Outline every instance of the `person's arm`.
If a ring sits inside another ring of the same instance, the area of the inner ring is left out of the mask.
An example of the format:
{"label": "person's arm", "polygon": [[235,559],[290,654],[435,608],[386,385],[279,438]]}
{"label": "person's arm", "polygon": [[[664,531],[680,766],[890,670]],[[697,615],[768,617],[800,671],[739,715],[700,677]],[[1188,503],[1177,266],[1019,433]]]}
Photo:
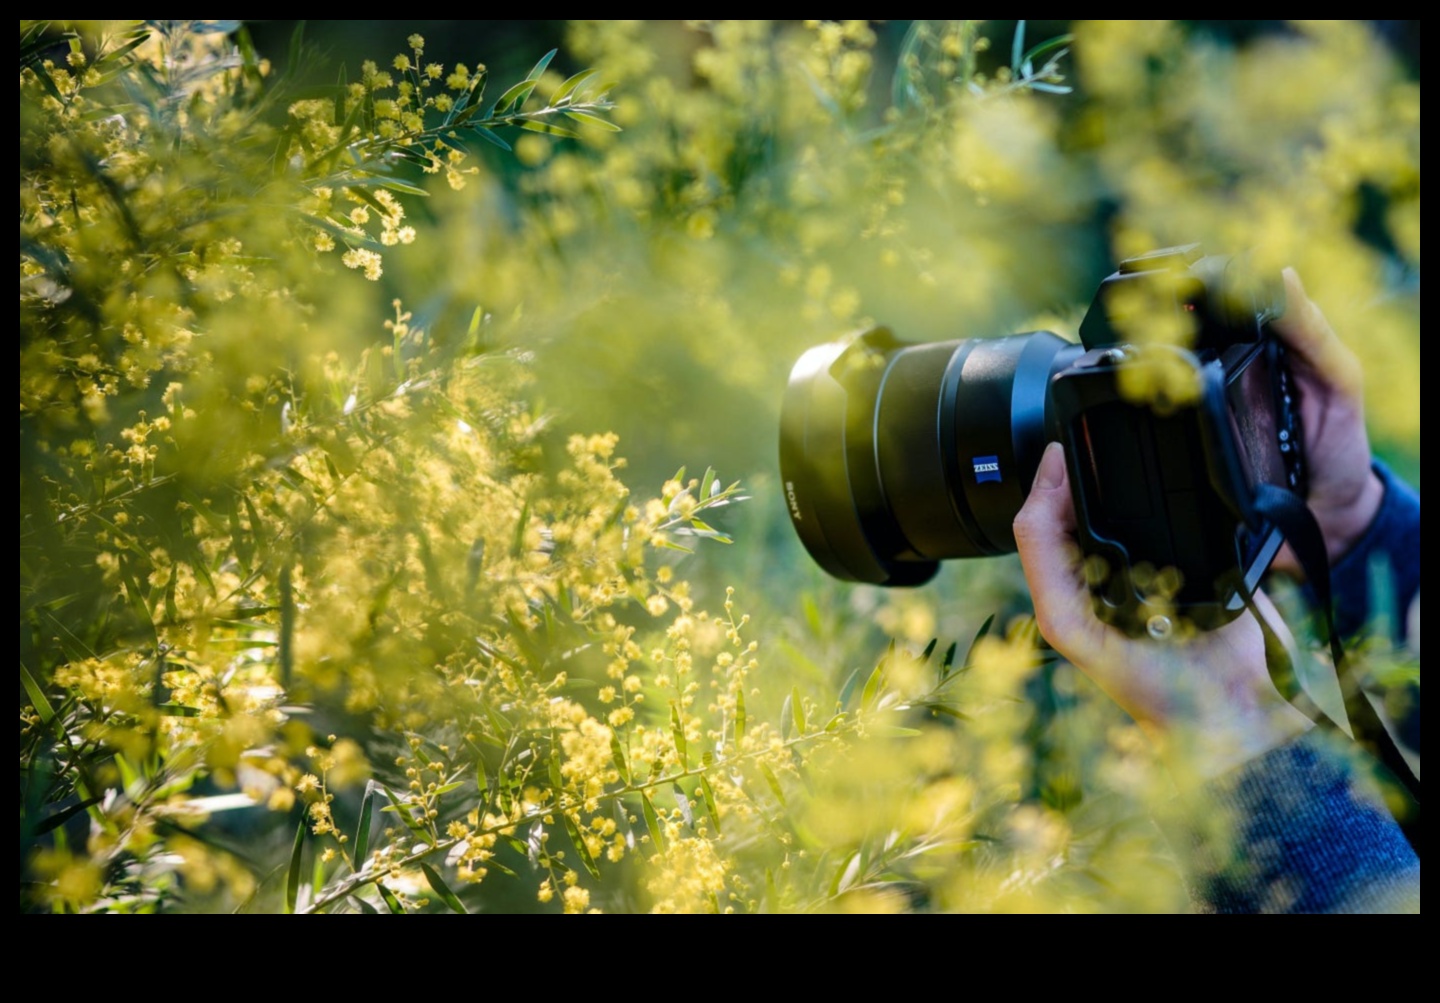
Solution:
{"label": "person's arm", "polygon": [[[1129,713],[1153,741],[1182,791],[1166,828],[1185,868],[1193,895],[1201,911],[1405,911],[1418,908],[1419,862],[1397,825],[1361,780],[1364,774],[1343,758],[1325,754],[1325,739],[1311,731],[1311,722],[1286,702],[1269,679],[1260,627],[1248,612],[1223,628],[1163,642],[1131,638],[1095,617],[1076,539],[1075,513],[1061,446],[1049,445],[1030,493],[1014,524],[1017,545],[1034,601],[1038,628],[1047,641]],[[1262,593],[1255,598],[1274,624],[1280,623]]]}
{"label": "person's arm", "polygon": [[[1289,363],[1298,392],[1310,482],[1306,500],[1324,535],[1329,560],[1337,629],[1348,638],[1363,629],[1372,614],[1370,588],[1372,561],[1379,557],[1388,564],[1397,608],[1392,621],[1396,641],[1405,641],[1408,611],[1419,590],[1419,494],[1373,460],[1365,426],[1363,373],[1357,358],[1341,341],[1318,306],[1308,296],[1295,270],[1284,270],[1287,301],[1286,312],[1273,326],[1289,350]],[[1302,571],[1287,547],[1275,561],[1274,570],[1300,578]]]}

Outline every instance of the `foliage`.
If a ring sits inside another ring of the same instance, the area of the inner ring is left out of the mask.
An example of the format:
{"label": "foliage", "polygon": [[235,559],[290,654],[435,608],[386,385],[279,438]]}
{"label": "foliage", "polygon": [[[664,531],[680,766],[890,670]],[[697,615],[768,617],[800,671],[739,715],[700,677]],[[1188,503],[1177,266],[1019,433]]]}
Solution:
{"label": "foliage", "polygon": [[[1172,909],[1184,899],[1166,849],[1145,818],[1155,781],[1138,732],[1035,644],[1013,563],[971,567],[928,593],[840,589],[810,569],[789,536],[771,472],[778,385],[800,348],[880,316],[908,338],[1070,329],[1108,242],[1122,253],[1196,238],[1298,266],[1382,386],[1372,424],[1393,455],[1418,452],[1417,311],[1391,279],[1418,266],[1418,93],[1357,23],[1308,21],[1242,50],[1207,42],[1169,22],[1090,22],[1029,44],[1020,21],[997,59],[984,23],[914,21],[886,45],[882,22],[572,22],[567,45],[494,97],[484,65],[435,63],[417,34],[395,58],[318,89],[287,72],[311,60],[298,31],[283,73],[259,55],[240,22],[21,22],[21,908],[65,910],[471,911],[475,910]],[[711,470],[670,472],[695,456],[742,475],[755,502]],[[594,67],[563,77],[553,67],[572,53]],[[633,497],[620,478],[661,486],[655,498]]]}

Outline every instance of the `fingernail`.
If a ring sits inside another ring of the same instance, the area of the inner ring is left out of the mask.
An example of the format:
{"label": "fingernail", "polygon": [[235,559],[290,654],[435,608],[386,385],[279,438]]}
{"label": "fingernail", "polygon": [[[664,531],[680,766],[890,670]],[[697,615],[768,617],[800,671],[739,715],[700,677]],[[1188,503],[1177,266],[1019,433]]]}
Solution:
{"label": "fingernail", "polygon": [[1063,483],[1065,473],[1063,449],[1058,442],[1051,442],[1047,447],[1044,453],[1036,475],[1035,487],[1046,490],[1057,488]]}

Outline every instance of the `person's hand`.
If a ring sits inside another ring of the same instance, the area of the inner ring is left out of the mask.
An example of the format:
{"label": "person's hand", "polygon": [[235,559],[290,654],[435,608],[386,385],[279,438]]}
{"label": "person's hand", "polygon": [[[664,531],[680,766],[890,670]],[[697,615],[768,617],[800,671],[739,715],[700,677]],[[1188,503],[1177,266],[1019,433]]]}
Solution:
{"label": "person's hand", "polygon": [[[1295,269],[1287,268],[1283,272],[1287,301],[1286,313],[1273,326],[1289,350],[1289,366],[1300,395],[1300,410],[1309,483],[1307,501],[1323,533],[1330,562],[1335,563],[1349,551],[1373,521],[1384,498],[1384,485],[1371,467],[1371,453],[1364,422],[1362,370],[1357,358],[1340,340],[1317,305],[1309,299]],[[1301,573],[1298,563],[1287,545],[1271,567],[1299,578]]]}
{"label": "person's hand", "polygon": [[[1045,640],[1086,675],[1135,719],[1163,754],[1177,778],[1208,779],[1280,745],[1310,728],[1311,722],[1282,698],[1267,674],[1263,634],[1249,611],[1223,628],[1184,636],[1183,631],[1167,642],[1131,638],[1096,617],[1082,570],[1082,556],[1076,540],[1076,518],[1061,445],[1048,445],[1027,500],[1014,522],[1015,538],[1034,603],[1037,625]],[[1255,596],[1273,624],[1281,623],[1262,595]]]}

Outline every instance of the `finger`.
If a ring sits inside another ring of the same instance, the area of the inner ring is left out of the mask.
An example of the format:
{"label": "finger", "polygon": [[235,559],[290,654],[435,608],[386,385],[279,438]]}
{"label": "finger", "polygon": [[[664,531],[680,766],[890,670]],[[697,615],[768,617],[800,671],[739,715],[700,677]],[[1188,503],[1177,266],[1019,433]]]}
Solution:
{"label": "finger", "polygon": [[1059,443],[1051,443],[1046,449],[1031,490],[1013,525],[1017,546],[1035,606],[1037,627],[1049,643],[1073,662],[1085,665],[1099,648],[1102,625],[1094,616],[1090,594],[1083,577],[1080,551],[1075,538],[1076,516],[1066,471],[1063,450]]}
{"label": "finger", "polygon": [[1336,389],[1358,399],[1361,392],[1361,368],[1357,358],[1341,341],[1317,304],[1310,299],[1296,270],[1287,267],[1282,272],[1286,293],[1286,313],[1272,325],[1302,366],[1307,366],[1321,379]]}

